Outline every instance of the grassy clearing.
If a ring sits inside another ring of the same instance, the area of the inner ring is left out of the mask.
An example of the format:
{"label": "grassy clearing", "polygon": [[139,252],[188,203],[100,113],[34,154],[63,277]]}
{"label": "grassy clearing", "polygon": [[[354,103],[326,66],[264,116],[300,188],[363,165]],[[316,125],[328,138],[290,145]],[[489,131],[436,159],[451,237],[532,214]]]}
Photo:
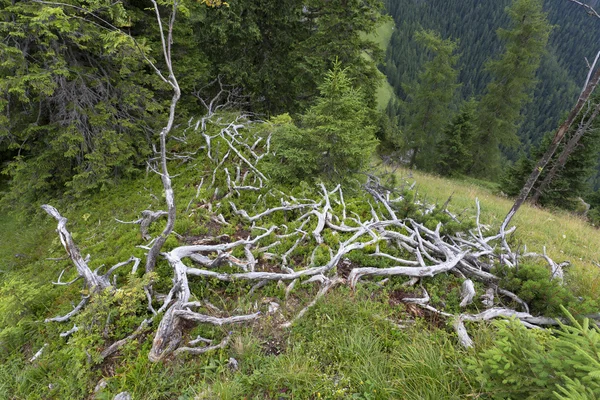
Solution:
{"label": "grassy clearing", "polygon": [[376,94],[378,109],[385,110],[389,101],[395,94],[393,89],[386,78],[378,88]]}
{"label": "grassy clearing", "polygon": [[[450,326],[396,300],[408,290],[400,285],[406,280],[396,276],[383,286],[365,280],[354,293],[344,286],[333,290],[290,329],[281,329],[278,315],[266,317],[253,326],[235,327],[231,345],[225,349],[198,357],[174,358],[160,364],[149,363],[147,356],[153,334],[151,329],[137,341],[133,341],[112,358],[100,362],[95,356],[106,344],[128,335],[146,314],[142,276],[131,276],[125,267],[117,276],[120,291],[96,299],[73,321],[85,329],[66,340],[58,336],[70,324],[43,324],[44,318],[70,311],[80,295],[78,286],[55,288],[49,283],[65,267],[64,280],[71,280],[75,273],[54,231],[55,222],[41,212],[27,220],[5,212],[0,218],[0,268],[9,272],[0,274],[0,398],[85,398],[101,378],[108,384],[97,396],[108,400],[121,391],[130,391],[134,398],[155,399],[273,398],[444,399],[478,397],[480,388],[465,367],[464,359],[472,354],[461,349]],[[137,226],[117,223],[115,219],[134,220],[142,209],[159,209],[162,205],[162,188],[156,176],[141,176],[84,200],[52,203],[69,219],[68,225],[83,254],[91,254],[90,267],[110,266],[133,255],[143,258],[143,251],[134,245],[143,243]],[[597,296],[598,274],[593,263],[597,256],[593,244],[600,234],[580,219],[565,213],[554,213],[525,207],[516,218],[515,244],[527,244],[530,251],[541,252],[544,244],[555,260],[570,259],[575,263],[568,283],[580,295]],[[240,220],[225,206],[219,210],[232,225],[220,230],[210,223],[207,201],[218,194],[206,185],[196,194],[196,184],[213,173],[211,165],[200,158],[187,164],[173,166],[172,174],[181,174],[174,181],[179,215],[175,230],[185,240],[226,233],[232,236],[246,233],[237,229]],[[414,172],[418,190],[425,201],[443,203],[454,192],[450,208],[465,219],[474,219],[475,197],[481,200],[483,222],[494,228],[501,221],[512,202],[494,195],[494,189],[480,182],[450,180]],[[316,286],[299,283],[288,300],[282,288],[274,284],[254,295],[242,296],[253,285],[242,282],[227,284],[192,278],[191,288],[199,298],[207,299],[230,315],[247,309],[255,303],[278,301],[285,320],[290,318],[316,294]],[[433,306],[444,304],[445,309],[457,313],[461,280],[447,274],[421,282],[431,295]],[[489,345],[494,332],[484,324],[468,326],[478,346]],[[228,333],[220,328],[198,326],[184,333],[191,338],[200,335],[218,340]],[[171,283],[171,268],[162,260],[157,267],[156,290],[160,291]],[[354,264],[366,266],[389,265],[359,252],[347,256]],[[349,210],[368,214],[366,200],[346,198]],[[34,363],[27,361],[44,343],[50,343],[44,356]],[[305,265],[310,254],[299,248],[294,265]],[[416,324],[400,329],[391,321],[416,320]],[[317,264],[329,259],[325,248],[315,254]],[[226,365],[232,356],[241,364],[236,373]],[[248,192],[243,199],[247,204],[258,204],[256,195]],[[168,250],[179,243],[174,234],[164,247]],[[156,236],[165,220],[153,224],[151,234]],[[304,196],[308,188],[298,187],[293,195]],[[281,224],[285,216],[273,215],[272,223]],[[339,240],[332,235],[325,237],[327,243]],[[407,177],[409,172],[400,170],[399,175]],[[221,176],[216,184],[224,185]]]}
{"label": "grassy clearing", "polygon": [[[385,51],[389,44],[395,25],[393,20],[389,20],[377,29],[373,38],[382,50]],[[384,110],[394,94],[394,90],[385,77],[384,78],[382,84],[378,88],[376,94],[377,103],[379,109]]]}
{"label": "grassy clearing", "polygon": [[[595,265],[600,259],[599,247],[600,241],[600,230],[593,227],[581,217],[561,210],[552,211],[533,207],[526,204],[519,211],[511,223],[518,228],[513,237],[516,246],[527,246],[528,251],[542,253],[545,246],[550,257],[557,261],[569,260],[572,264],[569,280],[574,292],[579,295],[588,295],[598,299],[600,295],[600,269]],[[483,223],[490,225],[491,229],[497,229],[514,203],[511,199],[499,196],[489,185],[483,186],[481,182],[473,181],[452,180],[415,171],[402,170],[398,172],[401,177],[412,177],[417,183],[417,191],[429,202],[443,204],[452,195],[449,210],[468,218],[474,218],[476,209],[475,198],[479,199],[481,206],[481,219]]]}
{"label": "grassy clearing", "polygon": [[377,43],[380,48],[385,51],[390,42],[393,31],[395,26],[394,21],[390,19],[378,27],[373,35],[371,35],[372,40]]}

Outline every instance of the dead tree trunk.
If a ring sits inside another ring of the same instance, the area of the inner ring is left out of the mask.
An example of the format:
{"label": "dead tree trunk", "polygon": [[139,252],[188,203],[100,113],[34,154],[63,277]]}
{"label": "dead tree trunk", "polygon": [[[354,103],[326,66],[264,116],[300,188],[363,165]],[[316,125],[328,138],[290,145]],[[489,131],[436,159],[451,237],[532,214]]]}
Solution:
{"label": "dead tree trunk", "polygon": [[580,1],[576,0],[568,0],[585,8],[589,15],[594,16],[598,18],[600,18],[600,14],[591,6]]}
{"label": "dead tree trunk", "polygon": [[591,125],[600,112],[600,102],[594,110],[592,114],[585,123],[583,121],[575,133],[568,142],[555,163],[537,188],[535,188],[535,192],[531,200],[534,204],[539,202],[541,196],[546,188],[554,178],[560,169],[564,168],[564,167],[568,158],[578,146],[579,142],[583,136],[589,129]]}
{"label": "dead tree trunk", "polygon": [[511,220],[523,203],[524,203],[543,170],[547,165],[558,148],[565,135],[568,131],[590,97],[600,80],[600,68],[591,76],[600,55],[599,52],[593,65],[591,66],[586,83],[574,107],[569,114],[566,120],[560,126],[556,132],[554,137],[546,152],[538,162],[527,180],[515,202],[505,218],[501,226],[501,231],[505,230]]}
{"label": "dead tree trunk", "polygon": [[84,279],[86,287],[90,288],[90,291],[102,290],[111,286],[108,277],[98,275],[88,267],[86,260],[83,258],[70,233],[66,228],[67,218],[63,217],[53,206],[47,205],[43,205],[42,207],[44,211],[53,217],[58,221],[57,231],[61,242],[67,253],[73,262],[80,277]]}
{"label": "dead tree trunk", "polygon": [[176,107],[181,95],[181,91],[178,82],[174,73],[171,55],[171,46],[173,42],[173,28],[179,2],[175,1],[172,6],[172,11],[169,20],[167,36],[164,32],[162,21],[157,2],[152,0],[161,36],[163,55],[169,73],[166,79],[162,74],[158,74],[163,80],[171,86],[174,92],[171,102],[167,124],[162,130],[160,134],[160,161],[161,169],[160,173],[165,193],[165,198],[167,205],[168,220],[166,225],[161,234],[156,239],[148,253],[145,268],[147,272],[152,272],[156,264],[157,258],[164,244],[174,228],[176,216],[176,211],[175,200],[170,177],[167,166],[166,147],[167,138],[174,125]]}

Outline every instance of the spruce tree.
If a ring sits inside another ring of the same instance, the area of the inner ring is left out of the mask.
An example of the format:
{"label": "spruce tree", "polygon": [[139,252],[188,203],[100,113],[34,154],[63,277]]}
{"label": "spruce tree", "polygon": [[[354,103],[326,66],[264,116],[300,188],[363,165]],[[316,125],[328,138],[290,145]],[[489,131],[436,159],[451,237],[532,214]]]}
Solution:
{"label": "spruce tree", "polygon": [[335,61],[333,69],[326,74],[326,79],[320,87],[320,96],[312,107],[301,118],[299,127],[292,125],[290,120],[277,128],[273,136],[273,142],[275,157],[270,173],[277,180],[290,183],[321,177],[334,181],[344,181],[368,164],[377,144],[375,137],[375,126],[369,118],[369,109],[366,105],[364,95],[361,91],[353,88],[352,81],[347,75],[347,70],[341,68],[341,63]]}
{"label": "spruce tree", "polygon": [[431,170],[435,166],[436,146],[443,128],[448,122],[450,115],[450,106],[454,97],[456,89],[460,86],[456,82],[458,71],[454,68],[459,56],[454,54],[456,43],[448,39],[442,39],[438,33],[431,31],[422,31],[417,34],[417,39],[430,53],[434,54],[433,58],[425,64],[423,70],[419,75],[417,84],[408,90],[409,96],[407,107],[409,123],[405,130],[406,134],[405,141],[411,154],[410,167],[417,166],[422,169]]}
{"label": "spruce tree", "polygon": [[474,158],[470,170],[472,174],[488,178],[496,178],[500,169],[501,153],[501,146],[514,148],[520,143],[517,134],[520,122],[520,113],[525,104],[531,99],[530,95],[535,83],[535,75],[550,34],[551,28],[543,11],[541,0],[514,0],[506,10],[513,24],[509,30],[499,29],[498,34],[506,43],[505,51],[499,58],[488,63],[486,67],[493,77],[486,89],[486,93],[481,100],[476,122],[477,135],[473,152]]}
{"label": "spruce tree", "polygon": [[463,104],[460,112],[453,118],[451,123],[445,129],[437,151],[439,156],[439,160],[437,164],[437,169],[440,174],[448,176],[455,176],[465,173],[470,163],[472,146],[474,131],[473,121],[477,104],[473,98],[471,100]]}

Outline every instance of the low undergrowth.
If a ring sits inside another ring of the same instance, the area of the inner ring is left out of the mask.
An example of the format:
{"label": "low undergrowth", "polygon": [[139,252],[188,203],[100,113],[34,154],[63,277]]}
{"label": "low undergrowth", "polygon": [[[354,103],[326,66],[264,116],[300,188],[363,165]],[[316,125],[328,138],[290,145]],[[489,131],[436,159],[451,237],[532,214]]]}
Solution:
{"label": "low undergrowth", "polygon": [[561,325],[560,329],[555,331],[537,330],[529,330],[516,321],[499,321],[494,323],[494,345],[484,348],[467,358],[468,368],[483,386],[483,396],[496,399],[594,399],[600,398],[600,355],[597,350],[600,343],[600,330],[587,319],[579,322],[563,309],[571,325]]}
{"label": "low undergrowth", "polygon": [[477,393],[477,384],[465,374],[465,365],[462,360],[466,352],[456,346],[450,333],[432,326],[422,319],[406,328],[398,328],[390,319],[402,314],[409,317],[403,305],[389,305],[384,290],[374,291],[369,288],[353,293],[341,288],[319,304],[285,336],[286,352],[279,356],[265,355],[261,348],[261,341],[251,330],[244,332],[232,349],[232,355],[242,362],[239,372],[227,372],[219,382],[198,387],[198,399],[220,398],[225,399],[303,398],[350,399],[387,399],[392,398],[415,399],[445,399],[460,398]]}

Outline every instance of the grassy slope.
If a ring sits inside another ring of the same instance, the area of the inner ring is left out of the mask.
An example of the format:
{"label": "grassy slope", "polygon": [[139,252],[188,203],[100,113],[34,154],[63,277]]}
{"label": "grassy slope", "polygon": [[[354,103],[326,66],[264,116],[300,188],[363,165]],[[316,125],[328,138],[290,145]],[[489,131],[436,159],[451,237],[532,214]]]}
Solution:
{"label": "grassy slope", "polygon": [[[376,29],[377,30],[368,37],[374,42],[384,51],[385,51],[390,41],[394,27],[394,22],[390,19]],[[382,110],[386,107],[389,101],[394,94],[393,89],[385,77],[383,77],[381,85],[378,87],[376,95],[378,108]]]}
{"label": "grassy slope", "polygon": [[[381,49],[385,50],[390,42],[394,27],[393,19],[380,26],[377,30],[374,39],[377,42]],[[377,101],[379,109],[385,109],[389,101],[394,94],[394,90],[385,78],[383,82],[379,87],[377,91]]]}
{"label": "grassy slope", "polygon": [[[102,376],[107,377],[108,386],[100,398],[110,398],[120,391],[129,390],[138,398],[207,398],[276,398],[294,393],[291,398],[348,398],[351,393],[360,399],[411,398],[461,398],[478,395],[477,385],[465,370],[464,357],[468,354],[457,346],[453,334],[443,330],[430,330],[425,326],[400,330],[385,322],[386,318],[403,319],[403,311],[392,303],[389,290],[373,284],[363,284],[355,294],[342,287],[331,293],[289,331],[283,332],[268,320],[263,324],[242,329],[229,349],[191,359],[195,362],[171,362],[157,365],[147,362],[149,338],[143,343],[131,345],[118,357],[100,369],[91,367],[85,374],[68,365],[74,360],[68,349],[74,345],[62,340],[54,340],[66,326],[61,324],[41,324],[32,320],[31,341],[0,366],[0,398],[13,395],[17,398],[44,396],[58,398],[45,388],[62,377],[69,376],[61,382],[76,399],[91,389]],[[132,248],[139,240],[136,226],[116,224],[113,218],[134,219],[138,209],[161,204],[150,195],[161,196],[158,178],[150,177],[126,184],[93,200],[60,206],[83,252],[92,254],[92,267],[100,262],[109,264],[129,257],[132,252],[142,257],[141,250]],[[5,213],[0,220],[0,269],[29,271],[22,278],[43,289],[49,302],[41,312],[44,317],[68,311],[72,300],[78,298],[77,289],[52,288],[48,281],[69,264],[68,260],[50,261],[45,257],[63,257],[63,251],[53,231],[55,224],[46,216],[33,217],[33,224]],[[597,293],[598,273],[593,263],[597,256],[594,245],[600,238],[600,232],[567,213],[554,213],[525,206],[515,220],[518,230],[516,236],[533,251],[541,251],[544,244],[556,260],[571,259],[575,265],[571,278],[574,287],[584,294]],[[414,172],[418,190],[429,201],[442,203],[453,193],[450,209],[466,218],[473,218],[476,196],[482,202],[482,222],[497,226],[512,203],[508,200],[494,195],[491,190],[474,183],[450,180]],[[185,182],[199,177],[183,175],[176,180],[180,210],[184,208],[195,193],[194,187]],[[44,357],[37,366],[26,361],[44,342],[51,342],[48,352],[61,360],[62,371]],[[232,374],[226,365],[230,356],[240,361],[240,371]],[[489,332],[471,331],[479,342],[489,340]],[[181,218],[176,231],[183,232],[188,228]],[[0,297],[8,295],[2,290],[3,280],[0,276]],[[408,177],[409,171],[400,171],[401,176]],[[199,219],[197,229],[205,229]],[[194,334],[207,334],[201,329]]]}

